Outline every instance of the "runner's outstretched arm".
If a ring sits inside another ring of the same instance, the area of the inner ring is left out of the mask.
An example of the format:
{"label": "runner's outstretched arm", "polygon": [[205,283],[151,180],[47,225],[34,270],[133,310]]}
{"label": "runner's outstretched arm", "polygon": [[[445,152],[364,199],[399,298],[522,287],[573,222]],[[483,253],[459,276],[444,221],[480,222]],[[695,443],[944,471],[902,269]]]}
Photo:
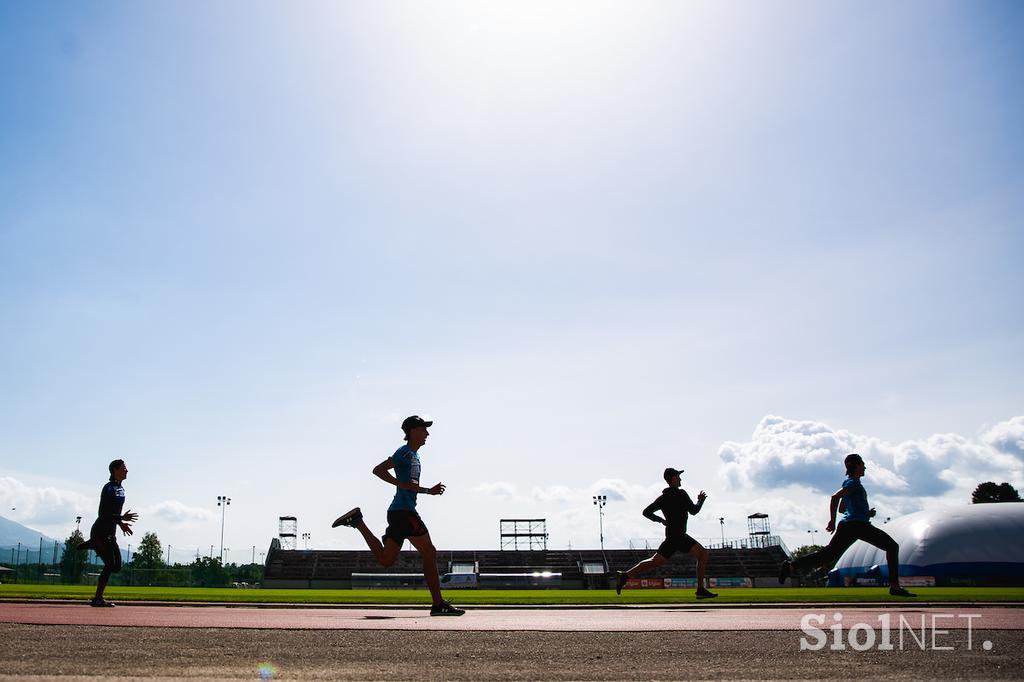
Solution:
{"label": "runner's outstretched arm", "polygon": [[829,516],[830,520],[826,528],[827,532],[832,533],[835,529],[835,520],[837,511],[842,500],[847,495],[847,491],[845,488],[841,488],[830,497],[830,509]]}
{"label": "runner's outstretched arm", "polygon": [[688,510],[691,515],[695,515],[699,513],[708,495],[702,489],[698,495],[698,501],[695,505],[690,499],[689,509]]}
{"label": "runner's outstretched arm", "polygon": [[666,524],[666,520],[654,513],[656,510],[660,509],[660,498],[652,503],[642,511],[643,516],[654,522],[664,525]]}
{"label": "runner's outstretched arm", "polygon": [[394,468],[394,463],[390,457],[373,468],[372,473],[382,480],[401,489],[407,490],[423,494],[438,495],[443,494],[446,487],[441,482],[428,489],[411,482],[401,482],[390,473],[390,469]]}

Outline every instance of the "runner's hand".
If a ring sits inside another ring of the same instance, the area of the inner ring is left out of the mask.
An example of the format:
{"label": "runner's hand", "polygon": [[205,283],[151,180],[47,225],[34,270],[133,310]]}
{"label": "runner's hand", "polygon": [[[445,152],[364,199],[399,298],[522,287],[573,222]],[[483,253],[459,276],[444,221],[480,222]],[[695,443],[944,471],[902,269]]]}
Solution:
{"label": "runner's hand", "polygon": [[447,487],[443,483],[439,483],[429,489],[428,490],[428,494],[433,495],[442,495]]}
{"label": "runner's hand", "polygon": [[122,522],[131,523],[137,520],[139,514],[133,512],[129,509],[126,513],[122,514],[121,519]]}
{"label": "runner's hand", "polygon": [[835,529],[835,525],[834,520],[830,520],[830,521],[825,528],[828,533],[833,533]]}
{"label": "runner's hand", "polygon": [[133,535],[133,532],[131,528],[128,524],[123,522],[119,522],[119,526],[125,535]]}
{"label": "runner's hand", "polygon": [[703,502],[707,497],[707,495],[705,491],[701,490],[698,495],[698,502]]}

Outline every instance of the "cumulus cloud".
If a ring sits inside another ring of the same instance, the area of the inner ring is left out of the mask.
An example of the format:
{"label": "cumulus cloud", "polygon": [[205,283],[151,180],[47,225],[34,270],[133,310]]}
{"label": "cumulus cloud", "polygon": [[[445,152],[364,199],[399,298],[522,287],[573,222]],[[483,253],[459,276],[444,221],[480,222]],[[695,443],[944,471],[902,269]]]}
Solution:
{"label": "cumulus cloud", "polygon": [[211,510],[200,507],[193,507],[176,500],[167,500],[140,510],[140,515],[152,516],[174,524],[185,525],[196,524],[212,520],[216,517]]}
{"label": "cumulus cloud", "polygon": [[982,439],[984,443],[996,450],[1024,461],[1024,416],[1019,416],[1006,421],[999,423],[986,432]]}
{"label": "cumulus cloud", "polygon": [[539,502],[554,502],[572,504],[584,503],[590,504],[593,496],[600,495],[606,496],[609,501],[624,502],[642,500],[657,495],[660,487],[656,485],[645,485],[633,483],[620,479],[599,479],[588,485],[577,487],[562,485],[554,485],[542,487],[534,487],[531,492],[532,499]]}
{"label": "cumulus cloud", "polygon": [[534,487],[531,492],[531,497],[535,500],[541,502],[552,502],[565,503],[570,501],[579,496],[578,492],[567,486],[561,485],[553,485],[542,487]]}
{"label": "cumulus cloud", "polygon": [[96,509],[98,497],[92,498],[74,491],[60,489],[53,486],[32,486],[12,477],[0,477],[0,499],[4,500],[6,507],[3,511],[5,515],[21,523],[47,526],[72,524],[76,516],[87,516]]}
{"label": "cumulus cloud", "polygon": [[511,483],[498,481],[500,482],[491,482],[483,483],[473,488],[474,492],[480,495],[493,498],[510,498],[517,495],[517,489],[515,485]]}
{"label": "cumulus cloud", "polygon": [[940,496],[953,490],[966,478],[971,480],[987,473],[1002,473],[1006,478],[1020,477],[1022,470],[1014,448],[1020,447],[1024,436],[1024,416],[995,426],[978,441],[956,434],[937,434],[923,440],[910,440],[894,445],[879,439],[836,429],[820,422],[792,420],[770,414],[761,420],[749,441],[723,443],[719,450],[720,474],[733,489],[769,489],[794,485],[806,487],[820,493],[833,491],[843,473],[842,461],[847,453],[860,452],[866,461],[872,490],[883,495],[919,497]]}

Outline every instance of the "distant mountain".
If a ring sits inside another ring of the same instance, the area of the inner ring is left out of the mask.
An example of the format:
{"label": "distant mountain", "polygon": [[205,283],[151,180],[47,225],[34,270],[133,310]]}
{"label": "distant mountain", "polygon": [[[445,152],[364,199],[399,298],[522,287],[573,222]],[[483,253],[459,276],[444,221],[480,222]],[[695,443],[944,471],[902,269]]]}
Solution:
{"label": "distant mountain", "polygon": [[35,547],[37,550],[41,537],[43,540],[43,544],[52,546],[55,539],[48,536],[38,531],[1,516],[0,517],[0,548],[16,546],[20,542],[22,546]]}
{"label": "distant mountain", "polygon": [[[38,531],[1,516],[0,517],[0,563],[34,563],[39,562],[40,537],[42,540],[42,560],[45,564],[62,558],[64,550],[64,539],[56,540]],[[121,554],[124,561],[128,559],[126,550],[122,547]],[[18,543],[21,543],[21,556],[17,555]],[[54,546],[55,542],[58,547],[55,555]],[[88,526],[82,532],[88,534]]]}

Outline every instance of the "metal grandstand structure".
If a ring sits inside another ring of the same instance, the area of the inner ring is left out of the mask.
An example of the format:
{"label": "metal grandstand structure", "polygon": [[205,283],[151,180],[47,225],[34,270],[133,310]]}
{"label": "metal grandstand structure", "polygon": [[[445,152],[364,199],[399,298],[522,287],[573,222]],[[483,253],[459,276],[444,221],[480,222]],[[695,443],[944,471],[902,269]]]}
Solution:
{"label": "metal grandstand structure", "polygon": [[748,534],[751,547],[767,547],[778,543],[777,539],[772,538],[768,516],[766,513],[755,513],[748,516]]}
{"label": "metal grandstand structure", "polygon": [[297,546],[297,518],[293,516],[281,516],[279,519],[279,538],[281,549],[288,550],[294,550]]}
{"label": "metal grandstand structure", "polygon": [[501,551],[510,550],[535,550],[546,551],[548,535],[546,528],[546,519],[500,519],[499,525],[500,529],[500,547]]}

